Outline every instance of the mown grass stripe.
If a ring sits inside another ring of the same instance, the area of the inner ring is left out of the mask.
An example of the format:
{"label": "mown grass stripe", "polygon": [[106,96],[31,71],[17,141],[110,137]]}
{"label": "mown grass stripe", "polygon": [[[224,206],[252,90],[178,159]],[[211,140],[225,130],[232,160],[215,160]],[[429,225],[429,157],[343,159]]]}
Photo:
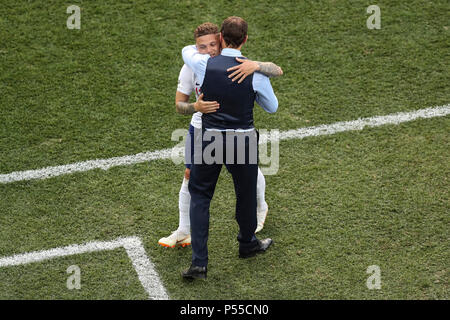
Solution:
{"label": "mown grass stripe", "polygon": [[[57,166],[53,166],[35,170],[30,170],[13,172],[6,174],[0,174],[0,183],[5,184],[20,181],[38,179],[44,179],[77,172],[83,172],[95,169],[100,169],[107,170],[113,167],[140,163],[163,159],[170,159],[172,154],[180,152],[182,148],[177,147],[159,150],[139,153],[134,155],[130,155],[105,159],[98,159]],[[432,107],[409,112],[403,112],[382,116],[369,117],[350,121],[339,122],[304,128],[289,130],[280,132],[280,140],[295,139],[302,139],[307,137],[329,135],[335,134],[340,132],[362,130],[367,127],[376,127],[384,125],[394,125],[419,119],[423,119],[446,116],[450,114],[450,104],[440,106]],[[265,137],[261,137],[260,143],[265,142]]]}

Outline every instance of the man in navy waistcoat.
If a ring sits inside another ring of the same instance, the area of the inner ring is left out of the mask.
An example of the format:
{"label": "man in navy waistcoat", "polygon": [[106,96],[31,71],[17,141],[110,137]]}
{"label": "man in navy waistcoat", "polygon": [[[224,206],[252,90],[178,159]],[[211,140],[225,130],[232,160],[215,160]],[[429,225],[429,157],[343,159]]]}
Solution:
{"label": "man in navy waistcoat", "polygon": [[189,190],[191,197],[190,212],[192,247],[192,262],[190,268],[182,273],[183,278],[188,279],[206,278],[207,273],[208,255],[207,243],[209,228],[209,207],[223,163],[232,176],[236,195],[236,217],[239,227],[239,258],[248,258],[265,251],[272,243],[272,239],[258,240],[255,235],[257,223],[256,210],[256,197],[258,134],[254,126],[253,109],[255,100],[266,112],[273,113],[278,109],[278,101],[274,93],[268,77],[260,73],[255,73],[249,76],[241,83],[233,82],[228,75],[227,69],[240,64],[235,58],[242,58],[241,48],[247,40],[247,22],[241,18],[232,16],[224,20],[221,28],[220,39],[223,50],[220,55],[212,58],[207,54],[199,54],[195,46],[186,46],[182,51],[184,61],[194,72],[200,84],[205,101],[217,101],[221,107],[215,112],[202,115],[202,129],[195,132],[196,140],[201,142],[196,146],[200,152],[195,151],[189,182]]}

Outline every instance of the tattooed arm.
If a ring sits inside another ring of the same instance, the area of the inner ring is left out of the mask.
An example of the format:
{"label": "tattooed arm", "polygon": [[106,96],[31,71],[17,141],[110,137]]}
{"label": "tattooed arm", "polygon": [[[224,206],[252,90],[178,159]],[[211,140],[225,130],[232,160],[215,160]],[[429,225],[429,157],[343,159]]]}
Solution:
{"label": "tattooed arm", "polygon": [[176,110],[179,114],[186,115],[190,115],[196,112],[195,111],[194,103],[182,102],[181,101],[176,104]]}
{"label": "tattooed arm", "polygon": [[176,93],[176,103],[175,101],[176,109],[177,113],[184,115],[189,115],[195,113],[194,103],[189,103],[189,96],[178,91]]}
{"label": "tattooed arm", "polygon": [[262,62],[245,59],[235,58],[240,64],[231,68],[227,69],[228,72],[235,71],[227,77],[232,78],[232,81],[235,81],[239,79],[238,83],[240,83],[248,76],[255,72],[259,72],[269,77],[275,77],[280,76],[284,73],[281,68],[275,64],[271,62]]}
{"label": "tattooed arm", "polygon": [[186,115],[190,115],[198,111],[204,113],[210,113],[214,112],[219,108],[219,104],[215,101],[203,101],[203,94],[200,95],[198,99],[195,103],[189,103],[189,96],[177,91],[176,96],[176,110],[179,114]]}
{"label": "tattooed arm", "polygon": [[275,64],[271,62],[263,62],[255,61],[258,65],[259,68],[256,71],[260,72],[269,77],[277,77],[283,75],[283,72],[281,68]]}

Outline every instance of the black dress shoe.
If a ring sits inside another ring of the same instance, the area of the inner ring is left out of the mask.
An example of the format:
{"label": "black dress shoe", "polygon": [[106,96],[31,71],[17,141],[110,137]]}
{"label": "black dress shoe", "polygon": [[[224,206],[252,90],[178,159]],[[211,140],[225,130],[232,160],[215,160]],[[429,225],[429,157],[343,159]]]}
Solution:
{"label": "black dress shoe", "polygon": [[256,254],[265,252],[270,246],[273,242],[273,240],[269,238],[261,240],[258,240],[258,244],[254,249],[247,251],[239,250],[239,257],[242,258],[249,258],[255,256]]}
{"label": "black dress shoe", "polygon": [[190,268],[182,272],[182,277],[185,279],[193,280],[194,279],[206,279],[207,275],[207,267],[202,267],[191,265]]}

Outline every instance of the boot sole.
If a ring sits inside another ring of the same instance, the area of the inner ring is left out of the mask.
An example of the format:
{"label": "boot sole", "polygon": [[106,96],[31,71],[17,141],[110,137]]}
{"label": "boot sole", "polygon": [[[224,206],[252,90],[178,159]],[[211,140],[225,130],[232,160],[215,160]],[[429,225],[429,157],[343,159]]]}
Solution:
{"label": "boot sole", "polygon": [[177,243],[176,245],[172,246],[170,246],[166,244],[158,242],[159,245],[166,248],[174,248],[178,246],[179,247],[183,247],[183,248],[187,246],[189,246],[192,244],[190,243],[185,243],[179,244]]}
{"label": "boot sole", "polygon": [[197,280],[195,279],[205,280],[207,279],[207,275],[190,276],[185,276],[183,273],[181,274],[183,279],[188,280]]}

